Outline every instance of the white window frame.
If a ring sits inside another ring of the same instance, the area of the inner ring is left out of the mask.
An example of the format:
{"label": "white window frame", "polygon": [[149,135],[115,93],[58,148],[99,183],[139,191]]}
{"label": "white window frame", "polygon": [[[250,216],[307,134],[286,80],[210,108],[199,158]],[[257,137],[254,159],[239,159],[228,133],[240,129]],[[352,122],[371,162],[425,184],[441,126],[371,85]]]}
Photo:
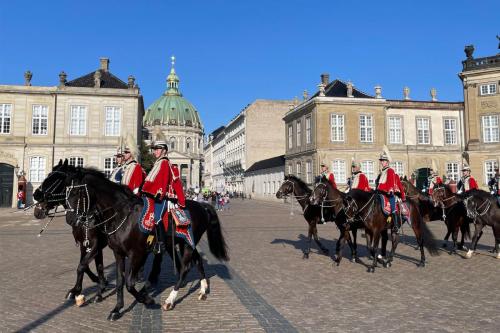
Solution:
{"label": "white window frame", "polygon": [[365,114],[361,114],[359,117],[359,127],[360,131],[359,134],[360,134],[359,138],[361,143],[373,143],[374,129],[374,119],[373,115]]}
{"label": "white window frame", "polygon": [[32,107],[32,135],[41,136],[48,135],[48,105],[34,104]]}
{"label": "white window frame", "polygon": [[103,171],[108,179],[116,166],[116,159],[113,157],[105,157],[103,161]]}
{"label": "white window frame", "polygon": [[484,143],[495,143],[500,142],[500,117],[497,113],[493,115],[485,115],[481,117],[482,130],[483,134],[483,139]]}
{"label": "white window frame", "polygon": [[301,120],[297,120],[296,125],[296,143],[297,147],[300,147],[301,145]]}
{"label": "white window frame", "polygon": [[301,174],[302,168],[301,162],[296,162],[296,176],[299,178],[301,178]]}
{"label": "white window frame", "polygon": [[346,164],[345,160],[340,159],[336,159],[332,161],[332,169],[331,169],[333,173],[335,178],[335,182],[338,184],[345,184],[347,183]]}
{"label": "white window frame", "polygon": [[446,175],[450,174],[452,179],[457,182],[460,178],[459,169],[459,163],[454,161],[449,161],[451,162],[447,162],[445,166],[446,168]]}
{"label": "white window frame", "polygon": [[345,115],[341,114],[332,113],[330,116],[330,126],[331,138],[331,142],[344,142],[345,140]]}
{"label": "white window frame", "polygon": [[45,177],[46,165],[46,158],[43,156],[31,156],[29,162],[30,160],[29,168],[30,166],[29,174],[29,178],[30,182],[35,183],[39,183],[43,181]]}
{"label": "white window frame", "polygon": [[83,167],[84,165],[84,158],[80,156],[72,156],[68,158],[68,165],[71,165],[77,167]]}
{"label": "white window frame", "polygon": [[306,183],[310,184],[311,182],[312,184],[312,161],[306,161]]}
{"label": "white window frame", "polygon": [[484,180],[483,178],[484,184],[488,184],[488,182],[491,177],[495,175],[494,167],[497,162],[496,160],[486,160],[484,163]]}
{"label": "white window frame", "polygon": [[312,141],[312,135],[311,120],[311,116],[309,116],[305,118],[306,128],[306,144],[310,144]]}
{"label": "white window frame", "polygon": [[[417,140],[417,144],[426,145],[430,145],[431,143],[431,129],[430,118],[424,117],[418,117],[416,118]],[[427,141],[424,139],[428,139]],[[427,138],[426,136],[427,133]]]}
{"label": "white window frame", "polygon": [[375,165],[376,165],[375,161],[371,160],[363,160],[365,161],[361,161],[361,170],[367,177],[370,184],[374,184],[375,182],[376,177],[375,172]]}
{"label": "white window frame", "polygon": [[403,118],[400,116],[390,116],[389,118],[388,116],[389,130],[389,144],[403,144]]}
{"label": "white window frame", "polygon": [[[456,118],[444,118],[443,120],[444,140],[444,144],[447,145],[457,145],[458,143],[457,127],[457,123],[458,123]],[[452,124],[454,125],[450,126],[448,126]],[[447,123],[449,124],[447,127]]]}
{"label": "white window frame", "polygon": [[293,126],[294,125],[290,124],[288,126],[288,148],[291,149],[293,148]]}
{"label": "white window frame", "polygon": [[497,87],[496,83],[487,83],[489,84],[484,84],[480,85],[479,90],[481,96],[497,94]]}
{"label": "white window frame", "polygon": [[404,176],[405,172],[404,171],[404,163],[401,161],[394,161],[390,163],[390,167],[394,169],[394,170],[398,176]]}
{"label": "white window frame", "polygon": [[[12,104],[4,103],[0,105],[0,134],[9,134],[11,133],[12,123]],[[8,127],[8,130],[6,130],[6,127]]]}
{"label": "white window frame", "polygon": [[69,135],[74,136],[85,136],[87,133],[87,121],[88,107],[84,105],[71,105],[70,108]]}
{"label": "white window frame", "polygon": [[105,106],[105,136],[121,136],[121,126],[122,108],[117,106]]}
{"label": "white window frame", "polygon": [[293,166],[294,165],[290,164],[288,166],[288,174],[291,175],[293,174]]}

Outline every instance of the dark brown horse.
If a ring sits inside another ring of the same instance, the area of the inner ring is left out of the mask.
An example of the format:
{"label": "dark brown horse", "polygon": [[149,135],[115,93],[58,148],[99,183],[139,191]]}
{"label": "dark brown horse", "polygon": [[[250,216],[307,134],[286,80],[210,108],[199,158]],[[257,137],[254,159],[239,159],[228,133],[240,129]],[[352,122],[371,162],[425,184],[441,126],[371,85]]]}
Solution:
{"label": "dark brown horse", "polygon": [[[448,185],[443,184],[435,186],[431,197],[434,204],[435,208],[442,211],[443,218],[447,228],[447,233],[444,240],[447,241],[451,233],[453,244],[453,248],[449,251],[450,254],[455,253],[457,249],[466,250],[464,243],[465,239],[470,238],[470,223],[473,221],[467,216],[465,207],[460,196],[454,193],[453,192]],[[460,229],[462,235],[460,243],[457,245],[458,233]],[[444,243],[442,247],[446,247]]]}
{"label": "dark brown horse", "polygon": [[[391,233],[392,246],[391,251],[387,259],[387,264],[390,265],[399,242],[399,235],[393,231],[393,225],[394,221],[387,223],[387,218],[382,211],[381,203],[377,192],[366,192],[359,190],[351,190],[343,201],[345,214],[349,222],[354,224],[356,219],[361,222],[365,228],[368,239],[368,245],[373,261],[372,265],[368,267],[368,271],[374,272],[377,266],[379,241],[384,231],[390,229]],[[421,251],[421,258],[420,262],[417,266],[421,267],[425,266],[425,260],[424,245],[432,255],[438,254],[433,235],[421,218],[417,203],[410,199],[407,201],[410,211],[411,226],[415,233],[417,241]],[[341,194],[332,187],[327,180],[323,177],[320,182],[325,185],[327,192],[326,198],[330,200],[337,200],[341,198]],[[312,195],[315,199],[324,197],[324,193],[315,190]]]}
{"label": "dark brown horse", "polygon": [[[310,197],[312,190],[299,178],[293,175],[285,176],[284,181],[276,193],[276,197],[280,199],[286,196],[290,196],[292,200],[296,199],[302,208],[304,218],[308,224],[308,235],[306,249],[304,250],[303,257],[305,259],[309,258],[312,238],[313,238],[320,249],[324,254],[328,254],[329,252],[327,248],[323,246],[318,237],[317,224],[323,219],[331,220],[329,212],[324,210],[322,215],[321,207],[310,203]],[[356,249],[349,237],[348,241],[354,258],[356,257]],[[340,243],[337,241],[336,252],[336,257],[339,258],[340,247]],[[345,233],[341,231],[340,239],[345,238]]]}
{"label": "dark brown horse", "polygon": [[493,253],[496,253],[496,258],[500,260],[500,252],[499,248],[500,242],[500,208],[497,203],[497,199],[488,192],[481,190],[473,190],[468,192],[464,196],[464,201],[466,208],[468,217],[474,221],[475,231],[472,238],[471,247],[467,253],[465,258],[471,258],[473,254],[476,250],[478,241],[482,233],[482,229],[487,225],[492,227],[495,240],[495,245]]}

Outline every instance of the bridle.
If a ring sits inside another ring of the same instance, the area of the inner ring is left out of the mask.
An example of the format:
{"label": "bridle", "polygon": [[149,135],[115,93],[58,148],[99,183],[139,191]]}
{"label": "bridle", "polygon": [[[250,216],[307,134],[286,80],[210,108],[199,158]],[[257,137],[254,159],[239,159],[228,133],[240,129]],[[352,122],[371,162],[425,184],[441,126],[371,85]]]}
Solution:
{"label": "bridle", "polygon": [[[352,198],[350,199],[352,200],[345,200],[347,201],[347,205],[344,209],[345,214],[349,223],[353,222],[357,216],[364,223],[365,223],[368,216],[372,214],[375,205],[375,201],[374,199],[377,193],[373,193],[369,200],[359,209],[358,206],[357,201]],[[365,216],[360,216],[360,214],[368,207],[367,213],[363,215]],[[353,214],[348,214],[351,210],[352,207]]]}
{"label": "bridle", "polygon": [[470,196],[463,199],[466,208],[467,214],[468,217],[472,219],[475,224],[477,219],[477,218],[486,215],[489,210],[491,207],[491,201],[486,199],[482,203],[478,208],[474,207],[474,209],[469,209],[469,200],[473,199],[472,200],[472,204],[475,206],[477,205],[472,196]]}
{"label": "bridle", "polygon": [[[445,221],[446,219],[446,209],[452,208],[461,200],[457,199],[457,195],[452,195],[446,198],[446,188],[445,186],[442,186],[438,187],[433,190],[434,192],[432,196],[432,200],[442,209],[442,220]],[[441,198],[439,201],[434,199],[435,196],[434,193],[438,194],[439,192]],[[447,203],[452,200],[456,200],[450,204]]]}
{"label": "bridle", "polygon": [[[316,191],[319,187],[320,185],[324,187],[324,191],[323,193],[319,198],[319,200],[321,204],[321,221],[323,222],[325,221],[324,216],[324,208],[333,208],[337,208],[336,202],[343,201],[343,198],[341,197],[337,199],[327,199],[328,193],[328,188],[327,184],[319,182],[320,183],[317,183],[311,195],[315,195]],[[342,206],[339,210],[339,212],[343,210],[345,210],[343,204]]]}

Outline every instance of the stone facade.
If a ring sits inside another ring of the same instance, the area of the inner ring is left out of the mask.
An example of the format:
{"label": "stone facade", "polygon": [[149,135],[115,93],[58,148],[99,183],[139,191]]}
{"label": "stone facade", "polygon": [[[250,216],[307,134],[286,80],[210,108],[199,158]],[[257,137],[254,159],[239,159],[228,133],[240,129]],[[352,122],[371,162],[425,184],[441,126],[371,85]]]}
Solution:
{"label": "stone facade", "polygon": [[283,201],[276,198],[276,193],[284,181],[285,163],[284,155],[283,155],[259,161],[255,163],[246,170],[244,175],[245,187],[250,198],[274,201]]}
{"label": "stone facade", "polygon": [[[92,166],[104,171],[110,171],[113,165],[113,158],[121,138],[129,134],[136,140],[140,138],[141,122],[144,111],[142,97],[139,90],[134,83],[128,85],[109,73],[109,60],[103,59],[108,61],[101,62],[101,68],[96,71],[109,81],[103,82],[96,86],[89,87],[82,79],[92,74],[67,82],[65,73],[60,86],[47,86],[17,85],[0,85],[0,106],[2,114],[2,129],[0,135],[0,162],[15,167],[16,174],[25,174],[28,181],[27,202],[31,201],[32,190],[37,188],[59,159],[70,158],[70,162],[88,167]],[[14,199],[17,192],[17,178],[13,176],[12,195]],[[9,125],[7,130],[5,125],[8,119]],[[114,82],[116,85],[107,85]]]}
{"label": "stone facade", "polygon": [[464,94],[465,112],[464,118],[465,122],[465,150],[468,155],[470,166],[472,170],[472,174],[476,179],[479,185],[486,189],[487,180],[494,172],[492,167],[500,162],[500,131],[499,127],[500,121],[500,53],[493,56],[478,58],[473,57],[474,46],[467,46],[465,51],[467,59],[462,62],[463,69],[459,76],[462,81]]}

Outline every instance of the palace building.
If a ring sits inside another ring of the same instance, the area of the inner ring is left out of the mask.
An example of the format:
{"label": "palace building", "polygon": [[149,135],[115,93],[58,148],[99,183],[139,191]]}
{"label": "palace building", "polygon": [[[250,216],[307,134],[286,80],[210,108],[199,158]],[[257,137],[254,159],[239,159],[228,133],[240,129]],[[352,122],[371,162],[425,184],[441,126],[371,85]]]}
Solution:
{"label": "palace building", "polygon": [[114,155],[122,137],[129,135],[139,142],[141,135],[141,123],[144,112],[143,98],[133,76],[129,76],[126,83],[111,73],[109,69],[109,59],[101,58],[99,68],[85,75],[68,81],[66,72],[59,73],[59,84],[55,86],[32,86],[33,73],[26,71],[24,85],[0,85],[0,206],[14,207],[18,186],[18,179],[27,180],[27,202],[31,202],[32,191],[37,188],[59,159],[68,158],[70,164],[87,167],[91,166],[110,173],[113,167]]}
{"label": "palace building", "polygon": [[147,108],[143,119],[144,133],[147,144],[154,140],[155,132],[160,131],[163,133],[169,144],[169,151],[168,156],[171,162],[178,165],[183,183],[188,188],[193,188],[200,187],[201,179],[201,166],[203,147],[203,140],[204,131],[202,122],[196,109],[181,93],[179,89],[179,84],[180,80],[175,71],[175,57],[172,57],[172,66],[169,74],[167,78],[167,90]]}

